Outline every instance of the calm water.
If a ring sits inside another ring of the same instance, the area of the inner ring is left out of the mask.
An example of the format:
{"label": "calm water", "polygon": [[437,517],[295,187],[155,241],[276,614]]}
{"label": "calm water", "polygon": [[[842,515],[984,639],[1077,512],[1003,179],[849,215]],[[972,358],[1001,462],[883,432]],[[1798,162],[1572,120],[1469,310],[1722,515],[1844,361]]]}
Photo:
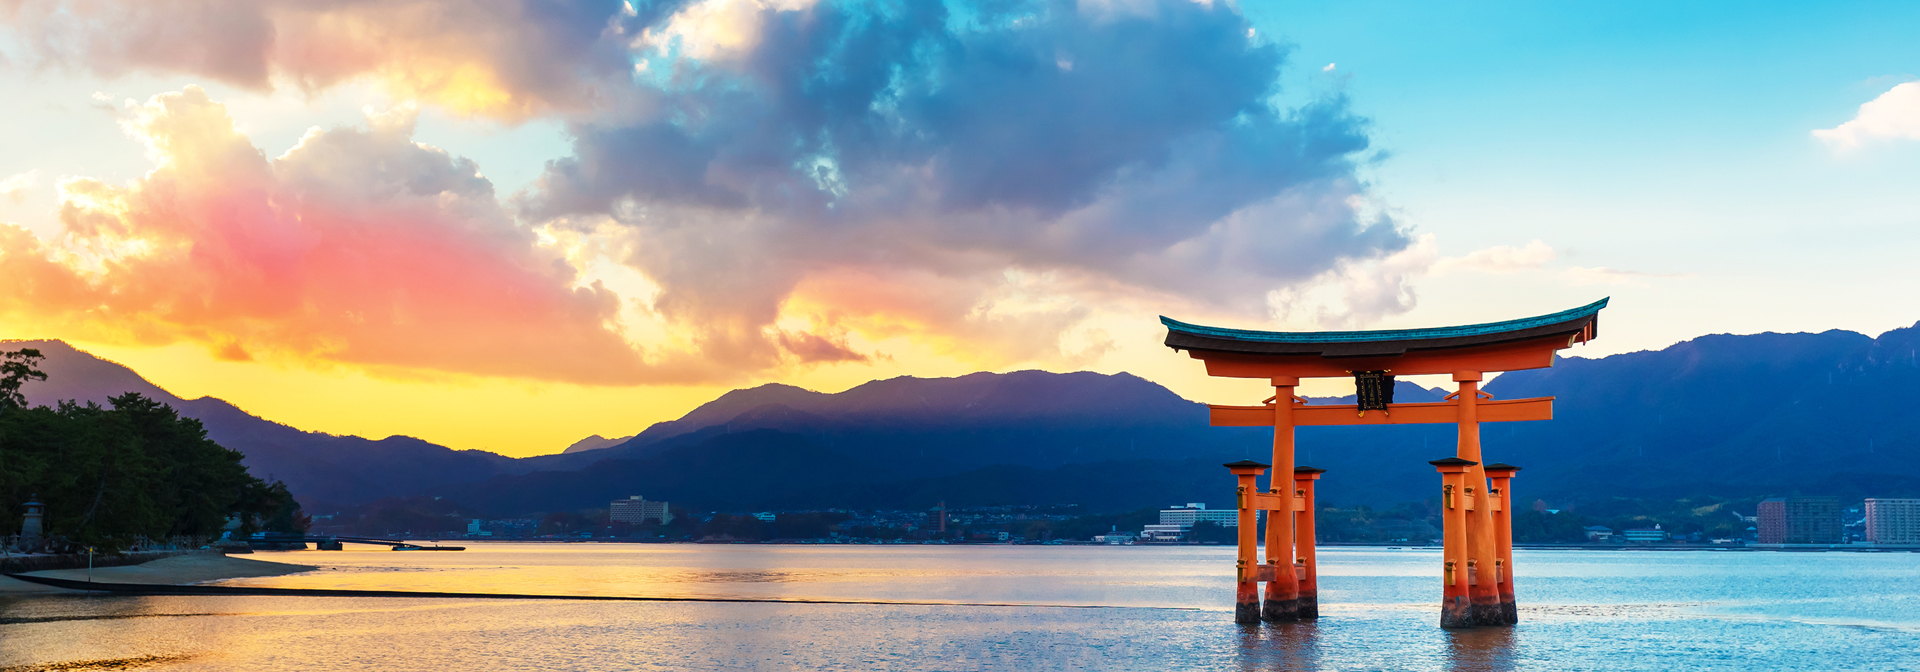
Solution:
{"label": "calm water", "polygon": [[1316,624],[1240,626],[1230,622],[1232,548],[594,545],[478,544],[465,553],[319,552],[264,553],[254,557],[324,566],[319,572],[229,583],[268,586],[537,593],[1011,602],[1111,606],[1105,609],[873,605],[551,602],[334,598],[42,597],[0,600],[0,670],[34,669],[78,661],[128,660],[138,669],[623,670],[735,669],[934,670],[1008,669],[1485,670],[1920,670],[1920,554],[1520,551],[1516,558],[1522,625],[1451,633],[1437,629],[1438,551],[1370,549],[1323,550],[1322,619]]}

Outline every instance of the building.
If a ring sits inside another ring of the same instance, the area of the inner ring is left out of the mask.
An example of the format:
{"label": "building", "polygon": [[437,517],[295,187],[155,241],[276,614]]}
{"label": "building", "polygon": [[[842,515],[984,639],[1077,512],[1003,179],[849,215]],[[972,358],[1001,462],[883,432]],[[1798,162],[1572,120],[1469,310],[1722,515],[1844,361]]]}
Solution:
{"label": "building", "polygon": [[1139,537],[1139,541],[1152,542],[1165,542],[1180,541],[1191,532],[1191,525],[1165,524],[1150,524],[1145,526]]}
{"label": "building", "polygon": [[489,537],[493,536],[493,532],[483,529],[484,524],[482,520],[478,519],[471,519],[468,525],[466,536],[473,537]]}
{"label": "building", "polygon": [[1238,511],[1234,509],[1208,510],[1205,503],[1189,503],[1184,506],[1176,506],[1161,510],[1159,524],[1164,525],[1181,525],[1189,528],[1196,522],[1205,521],[1212,522],[1224,527],[1238,527]]}
{"label": "building", "polygon": [[1205,503],[1188,503],[1184,506],[1175,506],[1161,510],[1159,523],[1146,525],[1139,536],[1139,541],[1147,542],[1162,541],[1179,541],[1188,537],[1195,523],[1204,521],[1214,523],[1222,527],[1238,528],[1238,510],[1208,510]]}
{"label": "building", "polygon": [[1762,544],[1840,544],[1842,531],[1839,500],[1835,497],[1775,497],[1762,501],[1758,507],[1758,542]]}
{"label": "building", "polygon": [[649,501],[637,495],[624,500],[615,500],[609,504],[609,521],[614,522],[621,522],[637,524],[650,520],[655,520],[664,525],[672,522],[673,518],[666,501]]}
{"label": "building", "polygon": [[1621,536],[1628,542],[1654,542],[1665,541],[1669,535],[1657,525],[1652,528],[1640,528],[1626,529]]}
{"label": "building", "polygon": [[1614,533],[1611,528],[1596,525],[1585,528],[1585,536],[1590,541],[1606,541],[1611,539]]}
{"label": "building", "polygon": [[1920,544],[1920,499],[1869,498],[1865,500],[1865,537],[1867,541],[1879,544]]}

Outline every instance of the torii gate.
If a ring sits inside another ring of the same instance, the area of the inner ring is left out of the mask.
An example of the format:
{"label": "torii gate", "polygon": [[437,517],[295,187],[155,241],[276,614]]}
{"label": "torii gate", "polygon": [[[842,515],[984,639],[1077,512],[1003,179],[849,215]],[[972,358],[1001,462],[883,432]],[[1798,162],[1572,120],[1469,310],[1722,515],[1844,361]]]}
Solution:
{"label": "torii gate", "polygon": [[[1205,362],[1209,376],[1269,379],[1276,395],[1259,406],[1210,406],[1212,426],[1272,426],[1274,430],[1272,465],[1246,460],[1226,465],[1238,479],[1239,545],[1235,620],[1244,623],[1318,618],[1313,485],[1324,470],[1294,465],[1294,427],[1307,426],[1457,423],[1459,437],[1455,456],[1431,462],[1442,476],[1444,582],[1441,626],[1448,628],[1518,623],[1513,589],[1509,481],[1520,468],[1503,464],[1482,465],[1478,423],[1552,419],[1552,397],[1497,401],[1477,388],[1487,373],[1551,367],[1556,351],[1597,337],[1597,313],[1608,304],[1604,299],[1582,307],[1539,317],[1484,324],[1425,329],[1335,332],[1271,332],[1204,327],[1161,317],[1169,332],[1164,344]],[[1460,388],[1440,403],[1391,404],[1393,376],[1450,374]],[[1301,378],[1355,376],[1358,393],[1356,405],[1311,405],[1293,393]],[[1268,516],[1266,564],[1257,563],[1256,510],[1291,513]],[[1258,491],[1254,478],[1272,467],[1267,491]],[[1293,474],[1292,493],[1282,493],[1284,474]],[[1267,581],[1264,609],[1256,583]]]}

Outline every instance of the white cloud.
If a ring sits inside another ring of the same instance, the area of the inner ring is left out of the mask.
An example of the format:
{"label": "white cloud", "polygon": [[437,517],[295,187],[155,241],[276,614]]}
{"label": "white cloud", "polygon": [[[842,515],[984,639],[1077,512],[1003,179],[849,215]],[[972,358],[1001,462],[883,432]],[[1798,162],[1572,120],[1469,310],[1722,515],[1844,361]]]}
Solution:
{"label": "white cloud", "polygon": [[1655,279],[1685,278],[1693,275],[1685,273],[1656,273],[1616,269],[1605,267],[1573,267],[1563,270],[1560,275],[1563,279],[1575,285],[1583,285],[1606,284],[1611,285],[1644,284],[1644,280]]}
{"label": "white cloud", "polygon": [[1834,146],[1845,148],[1857,147],[1864,142],[1883,139],[1903,139],[1920,140],[1920,82],[1907,82],[1896,86],[1873,100],[1861,105],[1855,118],[1834,128],[1813,130],[1812,135]]}
{"label": "white cloud", "polygon": [[0,196],[10,200],[15,203],[22,203],[26,196],[26,192],[37,185],[39,172],[35,169],[26,172],[17,174],[0,181]]}
{"label": "white cloud", "polygon": [[1282,323],[1309,325],[1316,328],[1352,328],[1412,310],[1418,303],[1413,281],[1423,276],[1439,261],[1437,242],[1433,233],[1418,238],[1414,244],[1384,258],[1373,260],[1347,260],[1307,282],[1268,293],[1269,306],[1275,318]]}
{"label": "white cloud", "polygon": [[1503,274],[1538,269],[1554,259],[1556,254],[1552,247],[1537,239],[1521,247],[1502,245],[1475,251],[1463,256],[1439,259],[1431,269],[1433,274],[1438,275],[1454,271],[1472,271]]}
{"label": "white cloud", "polygon": [[[1269,294],[1269,307],[1278,321],[1324,328],[1352,328],[1412,310],[1418,304],[1415,283],[1422,278],[1456,272],[1470,272],[1504,274],[1541,269],[1557,256],[1553,248],[1538,239],[1523,246],[1501,245],[1477,250],[1458,257],[1440,257],[1435,234],[1425,234],[1401,251],[1379,259],[1345,261],[1310,280]],[[1653,275],[1607,269],[1581,269],[1576,285]]]}

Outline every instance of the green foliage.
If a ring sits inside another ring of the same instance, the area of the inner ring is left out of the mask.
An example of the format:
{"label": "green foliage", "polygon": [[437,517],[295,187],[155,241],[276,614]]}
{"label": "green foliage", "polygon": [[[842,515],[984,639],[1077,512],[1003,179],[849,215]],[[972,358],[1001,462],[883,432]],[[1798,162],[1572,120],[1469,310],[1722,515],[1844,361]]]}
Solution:
{"label": "green foliage", "polygon": [[47,375],[33,367],[44,357],[39,350],[30,348],[13,351],[0,352],[0,413],[10,409],[25,408],[26,400],[21,390],[25,383],[34,380],[47,380]]}
{"label": "green foliage", "polygon": [[1584,528],[1595,523],[1585,517],[1569,512],[1555,514],[1542,511],[1527,510],[1513,513],[1511,520],[1513,542],[1518,543],[1579,543],[1587,541]]}
{"label": "green foliage", "polygon": [[1322,508],[1316,513],[1316,536],[1320,541],[1335,542],[1361,542],[1422,544],[1441,536],[1439,515],[1432,502],[1408,503],[1399,504],[1386,510],[1378,510],[1363,505],[1348,509]]}
{"label": "green foliage", "polygon": [[[1132,512],[1083,516],[1061,521],[1051,521],[1047,528],[1052,539],[1073,540],[1091,540],[1093,536],[1106,534],[1112,531],[1138,533],[1145,525],[1159,523],[1159,508],[1144,508]],[[1030,534],[1029,539],[1038,537]]]}
{"label": "green foliage", "polygon": [[[239,516],[249,534],[262,522],[285,531],[298,531],[304,516],[283,483],[267,484],[249,474],[241,463],[243,456],[208,439],[200,421],[179,416],[172,408],[132,392],[110,400],[111,408],[67,402],[55,407],[26,408],[18,403],[17,388],[0,385],[0,394],[16,394],[0,402],[0,518],[10,531],[19,529],[21,504],[34,495],[47,505],[46,535],[75,544],[110,549],[124,548],[142,537],[159,540],[175,536],[218,536],[230,516]],[[36,377],[24,359],[5,352],[7,384]]]}
{"label": "green foliage", "polygon": [[717,514],[699,528],[696,537],[729,538],[743,540],[759,540],[772,539],[771,530],[767,524],[750,515],[736,516]]}
{"label": "green foliage", "polygon": [[1212,521],[1197,521],[1193,525],[1188,536],[1188,541],[1201,542],[1212,542],[1226,544],[1237,544],[1237,528],[1229,528]]}

